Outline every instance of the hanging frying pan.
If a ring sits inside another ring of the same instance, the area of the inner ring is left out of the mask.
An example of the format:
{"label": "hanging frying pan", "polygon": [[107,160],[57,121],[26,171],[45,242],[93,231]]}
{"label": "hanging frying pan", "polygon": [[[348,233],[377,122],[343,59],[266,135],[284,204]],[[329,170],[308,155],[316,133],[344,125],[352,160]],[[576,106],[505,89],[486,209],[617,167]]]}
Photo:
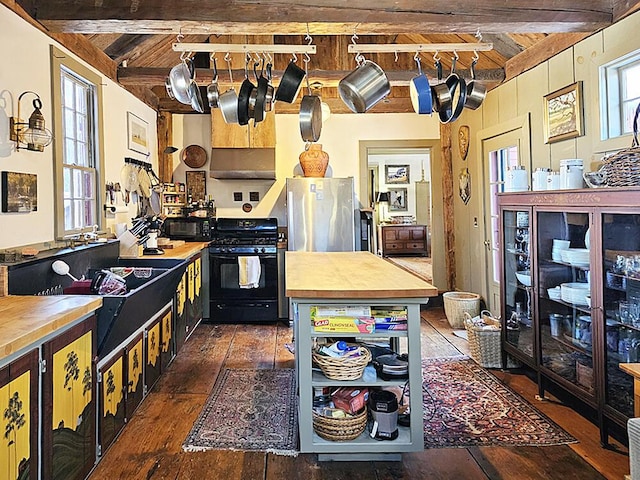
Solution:
{"label": "hanging frying pan", "polygon": [[237,108],[238,116],[238,123],[241,125],[247,125],[249,121],[250,117],[249,108],[249,103],[251,95],[251,92],[255,89],[255,85],[249,80],[247,68],[248,68],[248,63],[245,63],[245,79],[241,85],[240,90],[238,96],[238,110]]}
{"label": "hanging frying pan", "polygon": [[217,63],[215,57],[213,57],[213,77],[211,82],[207,88],[207,97],[208,103],[211,108],[217,108],[219,99],[218,78]]}
{"label": "hanging frying pan", "polygon": [[305,142],[317,142],[321,134],[322,122],[322,110],[320,97],[316,95],[312,95],[307,72],[309,59],[305,59],[305,72],[308,94],[303,96],[301,103],[299,115],[300,130],[302,138]]}
{"label": "hanging frying pan", "polygon": [[297,97],[305,75],[305,71],[298,66],[295,62],[295,57],[289,63],[283,74],[275,94],[275,100],[279,101],[283,101],[287,103],[293,103]]}
{"label": "hanging frying pan", "polygon": [[183,150],[182,155],[182,160],[188,167],[193,168],[200,168],[205,165],[207,159],[207,155],[206,150],[202,147],[198,145],[189,145]]}

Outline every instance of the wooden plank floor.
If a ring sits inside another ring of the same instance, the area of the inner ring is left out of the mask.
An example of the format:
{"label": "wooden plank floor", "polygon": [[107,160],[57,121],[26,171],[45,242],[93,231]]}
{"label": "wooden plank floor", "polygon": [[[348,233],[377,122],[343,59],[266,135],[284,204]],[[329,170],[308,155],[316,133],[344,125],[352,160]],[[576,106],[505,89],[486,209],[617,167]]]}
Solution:
{"label": "wooden plank floor", "polygon": [[[572,410],[553,399],[541,402],[534,400],[538,387],[525,376],[493,370],[499,377],[578,439],[579,444],[545,447],[496,447],[433,449],[403,455],[403,462],[317,462],[315,455],[307,454],[291,457],[263,453],[229,451],[183,452],[181,446],[222,368],[294,368],[293,356],[285,349],[284,344],[291,341],[292,330],[283,324],[258,326],[250,325],[219,325],[203,324],[198,327],[181,352],[140,407],[115,443],[106,453],[90,477],[91,480],[104,479],[182,479],[267,480],[296,479],[331,480],[446,479],[478,480],[489,479],[582,479],[621,479],[629,472],[628,457],[621,446],[618,451],[600,448],[598,429]],[[453,335],[441,308],[430,308],[422,311],[422,357],[450,356],[468,352],[466,341]]]}

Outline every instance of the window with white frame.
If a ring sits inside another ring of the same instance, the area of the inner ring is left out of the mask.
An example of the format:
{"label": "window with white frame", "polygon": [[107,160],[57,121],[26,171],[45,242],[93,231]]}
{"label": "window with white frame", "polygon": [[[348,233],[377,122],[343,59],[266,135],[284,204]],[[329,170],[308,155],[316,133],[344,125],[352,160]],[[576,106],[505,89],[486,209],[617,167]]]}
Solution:
{"label": "window with white frame", "polygon": [[601,139],[606,140],[628,134],[633,132],[633,122],[635,111],[640,101],[640,51],[636,51],[600,67],[601,111]]}
{"label": "window with white frame", "polygon": [[55,159],[56,193],[56,234],[58,238],[90,230],[101,222],[99,195],[99,185],[103,167],[101,151],[101,137],[99,129],[100,107],[100,77],[82,65],[57,50],[53,55],[54,65],[52,74],[53,88],[53,101],[56,106],[54,118],[56,137]]}

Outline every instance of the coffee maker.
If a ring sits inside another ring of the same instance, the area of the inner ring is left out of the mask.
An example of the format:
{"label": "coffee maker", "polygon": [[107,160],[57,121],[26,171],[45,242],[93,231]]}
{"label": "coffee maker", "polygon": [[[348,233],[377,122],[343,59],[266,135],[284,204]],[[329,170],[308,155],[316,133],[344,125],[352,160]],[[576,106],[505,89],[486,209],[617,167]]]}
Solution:
{"label": "coffee maker", "polygon": [[369,393],[369,407],[372,417],[372,423],[370,427],[370,437],[380,440],[395,440],[398,436],[398,403],[395,393],[384,390],[371,390]]}

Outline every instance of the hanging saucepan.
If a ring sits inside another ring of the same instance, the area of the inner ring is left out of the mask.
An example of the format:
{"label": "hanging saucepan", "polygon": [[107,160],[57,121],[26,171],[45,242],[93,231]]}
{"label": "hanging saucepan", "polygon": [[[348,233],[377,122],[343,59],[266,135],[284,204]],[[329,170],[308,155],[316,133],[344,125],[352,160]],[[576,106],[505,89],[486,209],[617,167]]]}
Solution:
{"label": "hanging saucepan", "polygon": [[203,104],[202,95],[198,86],[194,78],[189,85],[189,94],[191,101],[191,105],[194,110],[200,113],[204,113],[204,108]]}
{"label": "hanging saucepan", "polygon": [[274,88],[271,84],[272,78],[272,64],[270,59],[266,67],[267,88],[266,90],[264,104],[264,111],[267,112],[271,111],[273,106],[274,100]]}
{"label": "hanging saucepan", "polygon": [[467,94],[466,81],[455,73],[456,57],[452,58],[452,68],[451,73],[446,80],[446,84],[449,89],[451,96],[451,101],[448,108],[445,108],[438,111],[441,123],[450,123],[456,120],[462,112],[465,104]]}
{"label": "hanging saucepan", "polygon": [[268,84],[268,80],[264,75],[264,59],[263,61],[260,75],[258,78],[255,68],[258,63],[254,64],[254,73],[256,77],[256,81],[257,85],[256,89],[252,92],[252,96],[250,100],[250,106],[253,102],[253,114],[254,124],[261,122],[264,118],[265,111],[264,108]]}
{"label": "hanging saucepan", "polygon": [[168,97],[172,100],[173,100],[177,99],[175,97],[169,76],[168,75],[165,79],[165,86]]}
{"label": "hanging saucepan", "polygon": [[410,96],[413,107],[416,113],[421,114],[432,114],[432,99],[431,88],[427,76],[422,71],[419,55],[417,53],[414,58],[416,61],[418,69],[418,75],[411,80],[410,85]]}
{"label": "hanging saucepan", "polygon": [[481,105],[486,95],[486,87],[482,84],[477,81],[475,77],[475,67],[477,63],[477,58],[474,57],[470,69],[471,77],[471,81],[467,85],[467,95],[465,105],[465,107],[470,109],[475,110]]}
{"label": "hanging saucepan", "polygon": [[228,124],[233,124],[238,123],[238,98],[235,90],[233,86],[233,80],[231,66],[230,56],[228,53],[225,57],[228,67],[231,86],[227,91],[220,95],[218,103],[223,119]]}
{"label": "hanging saucepan", "polygon": [[435,62],[435,66],[437,74],[438,83],[431,87],[433,110],[439,112],[440,110],[450,108],[451,102],[451,93],[446,83],[442,82],[442,64],[438,57]]}
{"label": "hanging saucepan", "polygon": [[190,58],[186,57],[182,59],[181,63],[172,68],[169,74],[169,81],[173,95],[175,96],[175,99],[184,104],[191,105],[190,85],[194,77],[195,72],[193,63]]}
{"label": "hanging saucepan", "polygon": [[390,93],[390,83],[384,71],[375,63],[365,59],[360,54],[355,58],[358,63],[357,68],[350,73],[339,82],[338,88],[340,96],[345,104],[354,112],[359,113],[364,113],[385,97]]}
{"label": "hanging saucepan", "polygon": [[275,99],[278,101],[283,101],[287,103],[293,103],[297,97],[305,75],[305,71],[295,64],[296,58],[295,56],[289,63],[283,74],[275,94]]}
{"label": "hanging saucepan", "polygon": [[216,58],[212,56],[213,66],[213,77],[211,82],[207,88],[207,95],[208,103],[211,108],[217,108],[218,106],[219,95],[218,84],[218,75]]}
{"label": "hanging saucepan", "polygon": [[308,71],[308,67],[309,57],[307,56],[304,61],[305,65],[305,72],[308,94],[303,96],[301,103],[299,115],[300,130],[302,138],[305,142],[317,142],[321,134],[322,122],[322,110],[320,97],[312,94],[309,82]]}
{"label": "hanging saucepan", "polygon": [[241,125],[247,125],[250,119],[249,104],[251,93],[255,88],[255,85],[248,79],[248,59],[245,63],[245,78],[241,86],[238,96],[238,104],[237,111],[238,123]]}

